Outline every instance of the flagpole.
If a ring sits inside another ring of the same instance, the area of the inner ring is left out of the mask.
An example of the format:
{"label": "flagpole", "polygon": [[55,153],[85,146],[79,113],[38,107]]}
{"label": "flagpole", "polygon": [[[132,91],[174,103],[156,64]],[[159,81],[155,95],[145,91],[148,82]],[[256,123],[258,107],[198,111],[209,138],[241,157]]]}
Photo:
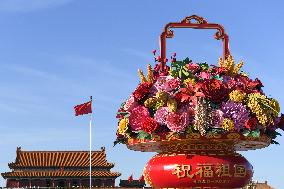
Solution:
{"label": "flagpole", "polygon": [[[90,160],[89,165],[90,163],[89,167],[90,165],[89,169],[90,185],[89,184],[90,189],[91,189],[92,185],[91,186],[92,182],[92,179],[91,181],[92,175],[91,176],[92,172],[92,167],[91,169],[92,163],[92,156],[91,158],[92,152],[92,114],[91,112],[90,119],[90,147],[89,162]],[[92,96],[90,96],[91,106],[92,104]]]}

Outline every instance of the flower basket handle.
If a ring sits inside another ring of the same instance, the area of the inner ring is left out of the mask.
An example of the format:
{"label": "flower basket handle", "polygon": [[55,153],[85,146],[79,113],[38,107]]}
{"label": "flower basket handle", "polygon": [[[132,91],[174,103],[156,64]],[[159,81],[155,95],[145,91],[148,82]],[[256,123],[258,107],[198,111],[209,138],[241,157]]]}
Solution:
{"label": "flower basket handle", "polygon": [[[208,23],[205,19],[201,17],[196,15],[192,15],[183,19],[181,22],[173,22],[169,23],[165,26],[163,31],[160,36],[160,54],[161,60],[160,58],[161,70],[162,73],[165,68],[166,64],[166,38],[173,38],[174,34],[174,31],[169,29],[174,28],[184,28],[203,29],[216,29],[217,31],[215,34],[214,38],[218,40],[222,39],[223,45],[223,59],[225,59],[230,55],[229,46],[229,38],[225,31],[224,27],[222,25],[214,23]],[[193,23],[192,20],[196,20]]]}

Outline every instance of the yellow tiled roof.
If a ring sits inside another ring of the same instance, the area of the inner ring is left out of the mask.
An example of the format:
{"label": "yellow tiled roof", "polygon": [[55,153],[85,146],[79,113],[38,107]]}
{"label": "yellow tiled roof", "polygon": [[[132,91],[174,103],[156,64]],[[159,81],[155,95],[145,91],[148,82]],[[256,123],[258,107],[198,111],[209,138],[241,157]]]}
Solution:
{"label": "yellow tiled roof", "polygon": [[[19,147],[17,150],[17,154],[16,161],[12,163],[8,164],[10,168],[23,167],[88,167],[89,165],[89,152],[87,151],[22,151]],[[106,159],[106,156],[104,148],[102,148],[102,151],[92,151],[92,166],[107,167],[112,167],[115,165],[112,163],[108,163]]]}

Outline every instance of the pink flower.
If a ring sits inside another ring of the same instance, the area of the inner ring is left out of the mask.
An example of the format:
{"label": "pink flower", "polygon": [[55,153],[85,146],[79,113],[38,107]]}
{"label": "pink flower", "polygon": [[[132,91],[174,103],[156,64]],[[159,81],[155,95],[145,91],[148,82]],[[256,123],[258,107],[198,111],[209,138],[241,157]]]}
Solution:
{"label": "pink flower", "polygon": [[167,117],[166,122],[167,126],[171,131],[176,132],[180,132],[185,130],[185,129],[189,124],[189,118],[188,113],[184,112],[185,113],[170,112]]}
{"label": "pink flower", "polygon": [[160,124],[164,125],[166,124],[166,120],[169,113],[169,111],[168,107],[163,107],[159,108],[156,112],[154,116],[154,119]]}
{"label": "pink flower", "polygon": [[126,102],[124,106],[124,110],[130,112],[134,109],[132,108],[135,108],[138,104],[135,100],[135,98],[131,95],[130,97]]}
{"label": "pink flower", "polygon": [[154,85],[155,88],[159,91],[171,92],[172,90],[177,89],[179,88],[181,83],[180,79],[172,77],[173,76],[160,76],[157,80],[155,84]]}
{"label": "pink flower", "polygon": [[132,111],[129,117],[129,123],[132,130],[133,131],[137,131],[142,129],[142,125],[143,121],[146,117],[150,117],[150,114],[147,108],[141,105],[140,105],[136,107],[132,110]]}
{"label": "pink flower", "polygon": [[201,72],[199,76],[200,77],[204,79],[210,79],[210,74],[206,72]]}
{"label": "pink flower", "polygon": [[189,63],[191,64],[186,64],[186,66],[189,71],[193,73],[196,73],[200,68],[200,66],[198,64],[194,63]]}

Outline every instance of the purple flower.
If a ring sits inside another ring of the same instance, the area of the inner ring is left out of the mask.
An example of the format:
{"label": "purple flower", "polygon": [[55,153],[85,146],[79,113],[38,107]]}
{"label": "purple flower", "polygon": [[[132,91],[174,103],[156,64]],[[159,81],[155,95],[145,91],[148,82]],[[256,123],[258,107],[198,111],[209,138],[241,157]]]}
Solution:
{"label": "purple flower", "polygon": [[223,115],[224,117],[224,114],[221,110],[217,109],[212,111],[213,127],[215,128],[219,128],[221,123],[222,123],[224,119]]}
{"label": "purple flower", "polygon": [[232,120],[233,120],[235,126],[235,130],[238,131],[240,131],[240,129],[244,128],[245,123],[249,118],[249,112],[246,108],[246,106],[241,103],[238,103],[229,101],[227,102],[222,103],[221,107],[221,111],[225,114],[223,116],[224,118],[228,118]]}

